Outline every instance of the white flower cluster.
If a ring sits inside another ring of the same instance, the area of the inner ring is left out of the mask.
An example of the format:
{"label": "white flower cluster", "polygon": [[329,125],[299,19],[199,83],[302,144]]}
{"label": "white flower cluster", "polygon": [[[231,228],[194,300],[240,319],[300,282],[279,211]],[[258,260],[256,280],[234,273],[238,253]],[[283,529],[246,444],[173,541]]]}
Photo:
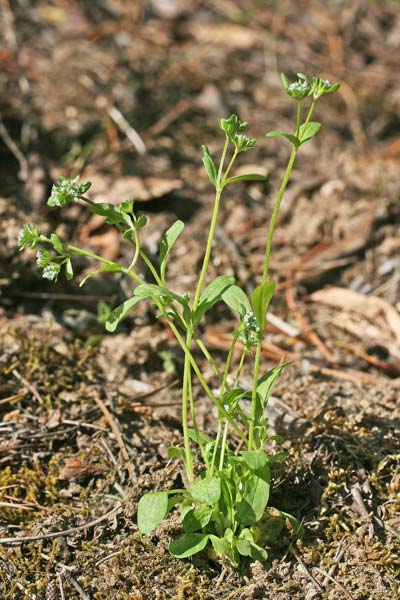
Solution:
{"label": "white flower cluster", "polygon": [[45,266],[43,270],[42,275],[43,278],[51,280],[51,281],[56,280],[60,270],[60,266],[58,264],[54,263],[50,263]]}
{"label": "white flower cluster", "polygon": [[301,81],[299,80],[289,85],[288,90],[291,92],[298,92],[303,93],[301,92],[306,92],[309,90],[309,86],[307,82],[305,81]]}
{"label": "white flower cluster", "polygon": [[239,340],[248,348],[254,345],[258,341],[260,330],[255,316],[253,311],[248,311],[244,316],[241,324]]}

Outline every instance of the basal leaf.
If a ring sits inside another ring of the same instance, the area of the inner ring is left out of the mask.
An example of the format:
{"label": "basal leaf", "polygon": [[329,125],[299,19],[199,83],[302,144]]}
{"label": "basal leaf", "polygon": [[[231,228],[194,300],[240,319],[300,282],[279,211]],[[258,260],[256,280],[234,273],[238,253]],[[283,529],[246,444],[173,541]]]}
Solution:
{"label": "basal leaf", "polygon": [[168,492],[152,492],[142,496],[138,504],[137,521],[138,527],[141,533],[149,533],[154,530],[165,517],[168,511]]}
{"label": "basal leaf", "polygon": [[205,479],[199,480],[194,483],[190,486],[189,490],[191,494],[193,501],[202,504],[207,504],[208,506],[212,506],[217,503],[220,498],[221,494],[221,484],[219,479],[215,477],[206,477]]}
{"label": "basal leaf", "polygon": [[186,533],[192,533],[200,530],[204,528],[210,522],[213,512],[213,507],[199,507],[201,508],[196,508],[186,513],[183,522],[184,529]]}
{"label": "basal leaf", "polygon": [[269,465],[267,462],[262,468],[251,473],[247,478],[243,484],[243,489],[236,513],[236,520],[243,525],[253,525],[261,519],[269,499],[270,483],[270,470]]}
{"label": "basal leaf", "polygon": [[171,542],[169,545],[169,550],[172,555],[178,558],[187,558],[203,550],[206,546],[209,538],[209,534],[199,533],[186,533],[180,538]]}
{"label": "basal leaf", "polygon": [[243,457],[244,460],[247,465],[252,471],[256,471],[263,468],[267,464],[268,460],[268,456],[264,450],[255,450],[253,451],[243,451],[240,453]]}

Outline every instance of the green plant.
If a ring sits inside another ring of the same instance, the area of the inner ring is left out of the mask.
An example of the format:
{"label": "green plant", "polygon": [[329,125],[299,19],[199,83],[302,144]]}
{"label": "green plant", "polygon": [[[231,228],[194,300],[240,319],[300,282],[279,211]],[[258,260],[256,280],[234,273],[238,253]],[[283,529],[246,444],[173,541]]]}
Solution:
{"label": "green plant", "polygon": [[[284,74],[282,78],[285,91],[297,104],[295,132],[270,131],[266,137],[282,136],[292,144],[292,149],[272,213],[267,236],[261,282],[249,297],[236,285],[233,277],[222,275],[205,285],[222,193],[227,186],[241,180],[265,180],[264,175],[254,174],[231,176],[231,170],[238,155],[253,148],[256,142],[245,134],[247,126],[235,115],[219,120],[219,125],[226,137],[219,163],[215,163],[207,147],[203,146],[203,163],[209,178],[215,189],[214,205],[202,267],[195,291],[181,295],[174,292],[167,283],[167,264],[170,253],[184,227],[182,221],[176,221],[162,236],[159,252],[159,268],[155,267],[141,246],[140,233],[146,222],[145,217],[135,215],[133,200],[125,200],[118,205],[93,202],[84,196],[91,183],[79,185],[77,179],[61,178],[53,187],[48,205],[62,207],[73,201],[87,201],[91,212],[105,217],[107,222],[114,225],[133,248],[131,264],[125,266],[60,240],[55,233],[46,238],[31,224],[25,225],[18,237],[21,248],[39,246],[37,261],[44,277],[56,281],[63,267],[68,279],[73,277],[72,259],[76,256],[85,256],[101,264],[79,284],[102,272],[123,273],[136,284],[133,295],[106,315],[106,330],[114,332],[121,320],[137,305],[145,300],[151,301],[170,327],[184,353],[182,400],[183,447],[170,447],[169,455],[183,460],[187,478],[187,488],[147,493],[141,499],[138,506],[138,527],[143,534],[154,530],[174,506],[180,505],[184,534],[170,543],[170,553],[181,558],[189,557],[210,545],[211,553],[238,566],[241,555],[260,560],[266,560],[266,522],[279,532],[287,525],[298,534],[301,526],[293,517],[280,511],[267,512],[271,480],[271,465],[286,458],[286,452],[269,453],[266,449],[268,441],[283,442],[280,436],[268,436],[266,410],[272,387],[285,365],[281,363],[260,377],[260,362],[268,308],[275,291],[275,284],[269,278],[270,256],[275,225],[282,199],[299,149],[319,131],[321,124],[311,120],[318,99],[340,87],[320,79],[298,74],[298,81],[290,83]],[[223,370],[219,368],[201,338],[199,325],[205,315],[219,301],[223,301],[238,317],[238,326],[232,335],[232,341]],[[200,431],[197,422],[192,386],[194,375],[218,410],[217,434],[213,438]],[[207,383],[192,350],[195,344],[211,366],[220,385],[220,392],[216,396]],[[252,390],[240,387],[240,376],[245,361],[250,355],[254,361]],[[139,257],[146,265],[153,281],[148,283],[134,271]],[[230,373],[235,348],[240,345],[241,357],[235,374]],[[243,410],[241,400],[246,397],[251,398],[250,413]],[[310,97],[311,102],[303,122],[304,101]]]}

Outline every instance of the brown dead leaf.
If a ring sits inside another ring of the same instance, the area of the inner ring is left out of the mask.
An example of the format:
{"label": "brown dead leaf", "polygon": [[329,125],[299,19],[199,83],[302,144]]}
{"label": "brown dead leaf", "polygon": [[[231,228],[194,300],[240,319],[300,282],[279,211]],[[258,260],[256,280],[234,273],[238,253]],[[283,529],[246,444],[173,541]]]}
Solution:
{"label": "brown dead leaf", "polygon": [[383,317],[390,331],[399,344],[400,342],[400,315],[396,309],[383,299],[373,296],[367,296],[358,292],[349,289],[331,286],[331,287],[325,288],[311,294],[310,298],[312,301],[330,305],[343,310],[357,313],[373,323],[378,319]]}
{"label": "brown dead leaf", "polygon": [[76,457],[69,457],[65,462],[59,476],[59,480],[70,480],[79,482],[91,477],[98,475],[101,475],[104,471],[104,469],[98,466],[85,464],[82,460]]}

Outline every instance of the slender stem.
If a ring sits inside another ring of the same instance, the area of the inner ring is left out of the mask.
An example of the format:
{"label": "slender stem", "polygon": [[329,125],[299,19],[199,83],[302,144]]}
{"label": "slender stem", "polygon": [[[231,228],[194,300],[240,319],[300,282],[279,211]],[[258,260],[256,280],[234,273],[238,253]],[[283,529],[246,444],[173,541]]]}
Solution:
{"label": "slender stem", "polygon": [[128,267],[128,271],[133,271],[134,268],[136,264],[140,254],[140,241],[138,233],[135,229],[133,232],[134,233],[135,247],[135,252],[131,262],[129,266]]}
{"label": "slender stem", "polygon": [[245,348],[243,348],[243,350],[240,361],[238,367],[237,372],[234,383],[233,387],[236,388],[238,384],[240,377],[244,364],[245,359],[247,355],[247,349]]}
{"label": "slender stem", "polygon": [[210,225],[209,233],[205,252],[203,260],[202,268],[200,274],[196,290],[192,308],[194,313],[197,309],[201,293],[203,289],[205,279],[208,267],[213,243],[217,221],[222,190],[217,189],[216,193],[212,217]]}
{"label": "slender stem", "polygon": [[238,154],[238,152],[235,148],[235,151],[227,168],[223,178],[221,182],[221,184],[223,184],[227,178],[236,159]]}
{"label": "slender stem", "polygon": [[[226,446],[227,436],[228,424],[226,421],[225,425],[221,447],[220,462],[219,469],[222,470],[224,461],[224,457]],[[237,387],[247,353],[247,349],[244,347],[242,353],[238,367],[237,372],[234,383],[233,388]]]}
{"label": "slender stem", "polygon": [[[188,400],[189,384],[191,388],[191,375],[190,362],[188,352],[185,352],[183,381],[182,398],[182,420],[184,444],[185,456],[185,465],[188,478],[189,484],[193,483],[194,477],[192,459],[192,455],[190,445],[189,427],[188,418]],[[186,344],[189,349],[190,345],[190,339],[188,345],[187,343],[189,335],[187,337]],[[194,423],[195,419],[193,419]],[[192,402],[191,407],[192,409]]]}
{"label": "slender stem", "polygon": [[229,140],[227,136],[226,138],[220,161],[217,178],[218,186],[221,180],[223,167],[225,162],[225,159],[229,144]]}
{"label": "slender stem", "polygon": [[224,462],[224,456],[226,447],[228,428],[228,422],[225,422],[224,430],[222,439],[221,448],[220,459],[219,466],[219,470],[222,471]]}
{"label": "slender stem", "polygon": [[[297,148],[293,147],[278,194],[276,199],[271,218],[269,228],[266,245],[262,280],[262,284],[266,283],[268,278],[271,250],[274,231],[282,199],[287,186],[297,153]],[[257,390],[262,350],[262,337],[257,342],[254,365],[253,378],[253,384],[251,406],[251,418],[249,428],[249,437],[248,444],[249,450],[252,450],[254,445],[254,436],[255,420],[257,401]],[[264,315],[262,323],[261,332],[263,334],[265,329],[266,315]]]}
{"label": "slender stem", "polygon": [[317,99],[313,99],[312,103],[311,104],[305,121],[303,125],[304,125],[304,130],[308,124],[310,120],[316,105]]}
{"label": "slender stem", "polygon": [[[192,306],[193,315],[197,308],[203,288],[211,254],[213,241],[216,227],[222,190],[217,187],[214,205],[207,243],[202,266],[194,298]],[[191,457],[188,421],[188,396],[187,391],[188,382],[191,377],[191,366],[189,354],[185,351],[184,368],[184,380],[182,398],[182,417],[184,441],[186,461],[190,468],[188,472],[188,478],[193,477],[193,472],[191,462]],[[219,184],[229,140],[226,140],[220,164],[218,175],[218,186]],[[188,326],[185,345],[189,350],[191,345],[193,334],[193,328],[191,323]],[[192,405],[192,420],[195,421],[194,405]]]}
{"label": "slender stem", "polygon": [[221,397],[225,392],[225,390],[227,386],[227,379],[229,372],[233,356],[234,351],[239,335],[239,331],[235,331],[233,338],[228,354],[225,367],[222,381],[221,386]]}
{"label": "slender stem", "polygon": [[219,381],[222,381],[223,375],[219,368],[214,359],[201,339],[196,333],[193,333],[193,338],[204,355],[208,362],[212,368]]}
{"label": "slender stem", "polygon": [[140,250],[140,256],[152,274],[157,284],[161,286],[162,284],[161,280],[156,270],[150,260],[147,256],[143,250]]}
{"label": "slender stem", "polygon": [[302,101],[298,101],[297,104],[297,113],[296,132],[295,134],[298,139],[300,127],[301,121],[301,117]]}
{"label": "slender stem", "polygon": [[216,438],[215,439],[213,453],[210,468],[210,476],[212,477],[214,472],[216,457],[218,449],[222,431],[222,419],[218,417],[218,422]]}
{"label": "slender stem", "polygon": [[166,321],[173,332],[178,342],[185,354],[188,353],[190,364],[201,385],[209,398],[221,411],[224,417],[228,419],[229,423],[234,430],[243,441],[247,442],[246,436],[231,418],[225,409],[220,404],[218,400],[209,387],[195,360],[185,342],[183,338],[168,314],[159,303],[156,303]]}
{"label": "slender stem", "polygon": [[282,198],[286,189],[297,154],[297,148],[293,148],[285,172],[275,203],[272,214],[267,238],[263,270],[262,283],[266,283],[268,275],[272,242],[276,221],[278,216]]}
{"label": "slender stem", "polygon": [[[221,384],[220,401],[220,406],[222,406],[222,398],[225,392],[227,379],[229,372],[234,350],[239,336],[239,332],[235,332],[228,354]],[[212,475],[214,471],[214,467],[218,448],[222,431],[222,424],[223,418],[221,408],[219,408],[218,415],[218,425],[217,432],[210,470]],[[224,433],[227,427],[227,423],[226,421]]]}
{"label": "slender stem", "polygon": [[77,255],[84,256],[91,258],[97,261],[107,265],[114,266],[120,266],[116,263],[107,259],[103,258],[103,257],[91,252],[80,248],[73,245],[67,244],[69,245],[64,246],[69,250]]}

